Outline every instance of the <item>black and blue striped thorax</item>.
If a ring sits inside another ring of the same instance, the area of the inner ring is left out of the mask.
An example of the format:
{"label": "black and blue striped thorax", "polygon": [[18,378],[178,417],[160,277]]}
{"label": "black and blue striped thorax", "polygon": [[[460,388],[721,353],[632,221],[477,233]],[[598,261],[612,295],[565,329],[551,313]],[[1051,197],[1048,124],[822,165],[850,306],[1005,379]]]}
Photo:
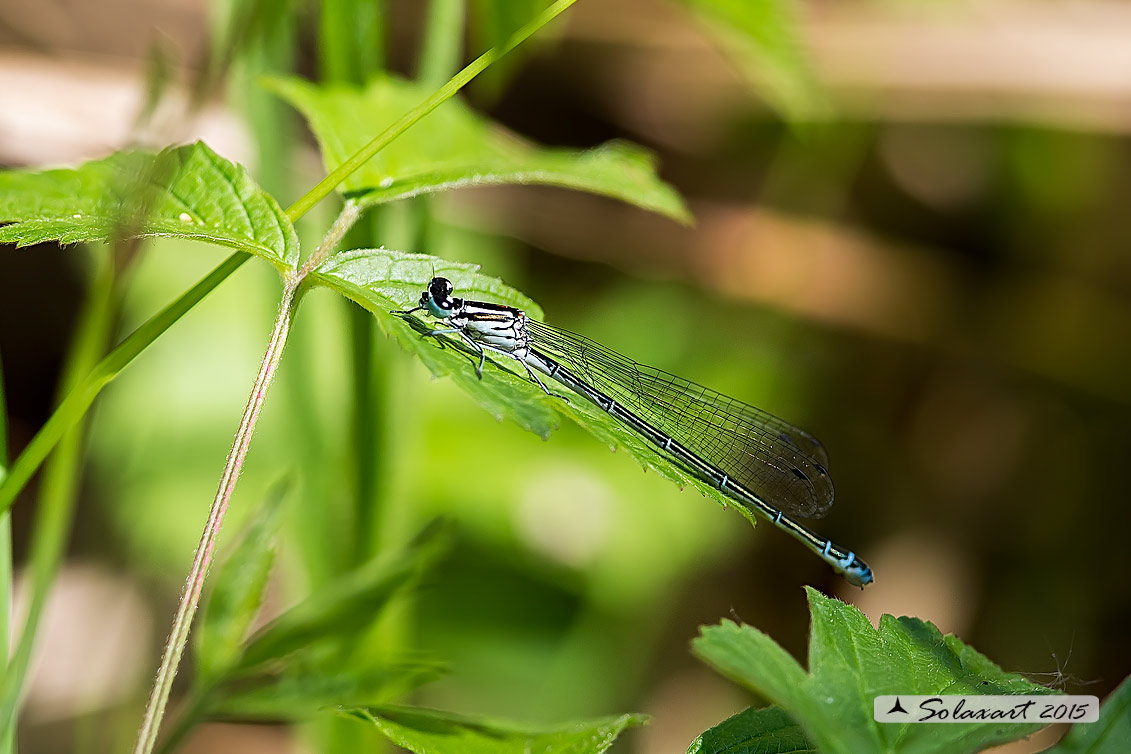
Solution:
{"label": "black and blue striped thorax", "polygon": [[445,278],[434,278],[421,296],[419,305],[429,311],[433,316],[446,321],[453,327],[465,332],[477,342],[511,354],[520,359],[525,358],[529,348],[529,338],[526,315],[523,311],[513,307],[485,302],[471,301],[452,296],[453,284]]}

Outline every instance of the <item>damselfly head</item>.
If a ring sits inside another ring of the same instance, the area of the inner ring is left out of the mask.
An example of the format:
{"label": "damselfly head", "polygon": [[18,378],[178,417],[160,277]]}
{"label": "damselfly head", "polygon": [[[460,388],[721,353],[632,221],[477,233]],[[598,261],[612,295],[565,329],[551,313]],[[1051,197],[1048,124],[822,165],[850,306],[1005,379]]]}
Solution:
{"label": "damselfly head", "polygon": [[428,309],[433,316],[442,319],[448,318],[459,300],[451,296],[455,286],[448,279],[440,277],[434,277],[430,282],[426,291],[421,295],[420,306]]}
{"label": "damselfly head", "polygon": [[429,284],[428,289],[433,298],[440,300],[450,299],[451,294],[454,289],[454,285],[448,279],[441,277],[433,277]]}

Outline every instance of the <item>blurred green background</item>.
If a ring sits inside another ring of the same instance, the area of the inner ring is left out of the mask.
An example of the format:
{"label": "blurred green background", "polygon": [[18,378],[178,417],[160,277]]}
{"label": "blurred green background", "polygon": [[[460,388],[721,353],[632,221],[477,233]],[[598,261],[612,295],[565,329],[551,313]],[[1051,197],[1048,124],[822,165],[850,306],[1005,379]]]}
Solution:
{"label": "blurred green background", "polygon": [[[540,302],[550,322],[765,408],[811,431],[828,447],[838,503],[814,528],[859,552],[876,570],[876,585],[858,592],[791,540],[647,473],[568,423],[546,441],[488,415],[446,381],[434,381],[344,301],[320,291],[305,300],[233,504],[225,540],[281,477],[296,481],[271,611],[326,583],[365,553],[400,543],[434,515],[453,519],[457,545],[382,634],[448,661],[452,673],[413,696],[419,704],[542,722],[634,710],[655,715],[651,727],[626,736],[618,751],[681,752],[699,732],[752,702],[688,654],[699,625],[736,615],[803,657],[808,617],[801,584],[814,584],[867,612],[916,615],[954,633],[1006,668],[1102,697],[1131,670],[1127,468],[1131,436],[1131,229],[1128,223],[1131,7],[1110,1],[1071,7],[1039,2],[816,2],[799,4],[785,32],[762,39],[707,1],[582,0],[536,41],[474,83],[463,97],[502,126],[547,145],[588,146],[619,137],[647,146],[697,216],[694,228],[590,195],[529,187],[467,189],[386,208],[353,236],[354,245],[380,245],[473,262]],[[253,260],[139,358],[94,406],[70,556],[50,607],[20,736],[27,751],[106,750],[132,736],[189,559],[269,331],[280,285],[274,272]],[[244,162],[284,206],[320,178],[321,165],[299,117],[254,85],[258,73],[292,71],[319,80],[358,80],[381,68],[417,77],[429,3],[59,2],[6,1],[0,33],[0,162],[9,167],[78,161],[124,145],[147,93],[146,74],[166,59],[173,99],[215,72],[218,82],[186,132],[164,125],[168,140],[202,137],[228,158]],[[14,452],[49,416],[62,361],[98,248],[0,248],[0,343]],[[151,242],[126,274],[118,339],[220,263],[222,250],[180,242]],[[470,2],[467,34],[439,81],[541,8],[540,2]],[[294,750],[286,729],[227,725],[201,730],[186,751]],[[34,489],[14,508],[16,563],[26,554]],[[310,249],[331,217],[327,207],[299,224]],[[358,404],[357,374],[372,401]]]}

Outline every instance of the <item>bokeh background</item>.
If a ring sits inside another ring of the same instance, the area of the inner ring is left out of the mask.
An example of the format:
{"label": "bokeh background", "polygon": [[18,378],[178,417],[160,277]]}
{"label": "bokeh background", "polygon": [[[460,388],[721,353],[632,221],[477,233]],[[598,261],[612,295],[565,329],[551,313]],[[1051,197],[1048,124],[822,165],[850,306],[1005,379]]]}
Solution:
{"label": "bokeh background", "polygon": [[[391,547],[436,514],[454,521],[456,546],[384,633],[448,661],[452,673],[412,697],[420,704],[539,722],[634,710],[653,714],[652,726],[625,736],[617,751],[680,752],[704,729],[756,701],[690,656],[698,626],[734,616],[761,628],[803,660],[808,628],[804,583],[856,604],[875,621],[883,612],[929,619],[1004,666],[1076,693],[1107,694],[1131,669],[1127,467],[1131,448],[1131,143],[1131,6],[1118,2],[825,0],[795,6],[796,50],[758,44],[695,1],[582,0],[535,41],[469,87],[465,99],[500,125],[547,145],[588,146],[619,137],[647,146],[697,217],[692,228],[592,195],[526,187],[464,190],[382,211],[354,241],[472,261],[539,301],[551,322],[763,407],[813,432],[828,447],[839,502],[816,529],[862,554],[878,574],[875,586],[856,591],[790,539],[656,477],[569,424],[546,441],[493,418],[363,324],[354,305],[320,291],[305,302],[233,505],[228,534],[281,477],[297,480],[270,610],[277,610],[342,571],[353,547]],[[65,566],[49,606],[21,731],[24,751],[109,751],[131,740],[184,575],[269,330],[280,283],[267,265],[249,263],[132,365],[98,400],[89,426],[76,516]],[[0,4],[0,163],[7,167],[65,164],[101,156],[138,138],[138,117],[155,91],[174,103],[204,92],[190,119],[148,122],[145,139],[200,139],[245,165],[287,206],[321,176],[320,160],[300,119],[254,84],[262,71],[358,78],[365,65],[334,73],[330,12],[313,4],[121,0],[3,0]],[[51,414],[64,357],[101,248],[0,248],[0,344],[14,453]],[[215,247],[165,241],[147,245],[125,274],[117,340],[225,258]],[[370,67],[415,76],[427,4],[388,0],[344,24],[372,42]],[[186,751],[305,751],[310,739],[292,728],[209,725],[188,742]],[[534,13],[539,3],[471,2],[465,61]],[[36,497],[34,485],[14,508],[16,564],[26,555]],[[236,18],[255,19],[229,60],[211,52]],[[299,224],[308,249],[328,223],[330,206]],[[377,385],[371,405],[355,401],[358,374]],[[1054,730],[1010,749],[1036,752],[1057,738]]]}

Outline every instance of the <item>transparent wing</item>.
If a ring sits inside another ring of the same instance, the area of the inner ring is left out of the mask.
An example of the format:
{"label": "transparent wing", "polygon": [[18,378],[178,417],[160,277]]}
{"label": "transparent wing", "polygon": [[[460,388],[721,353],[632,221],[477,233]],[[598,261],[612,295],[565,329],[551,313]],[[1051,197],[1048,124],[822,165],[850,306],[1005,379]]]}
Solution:
{"label": "transparent wing", "polygon": [[834,490],[827,468],[827,455],[822,445],[808,433],[760,409],[670,373],[638,363],[584,337],[528,319],[531,346],[560,362],[582,379],[726,473],[729,477],[788,514],[809,518],[822,516],[833,504]]}

